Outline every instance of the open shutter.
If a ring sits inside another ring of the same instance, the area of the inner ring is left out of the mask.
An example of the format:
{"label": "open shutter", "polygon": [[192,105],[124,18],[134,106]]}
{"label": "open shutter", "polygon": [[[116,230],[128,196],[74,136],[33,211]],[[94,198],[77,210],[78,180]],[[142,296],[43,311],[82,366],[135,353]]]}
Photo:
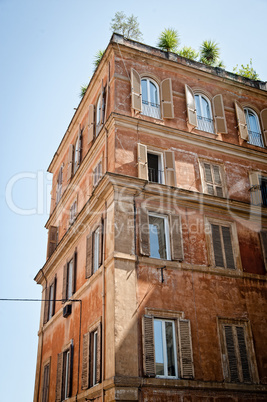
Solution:
{"label": "open shutter", "polygon": [[52,315],[56,314],[55,313],[56,298],[56,294],[57,290],[56,291],[57,283],[57,277],[55,274],[53,285],[54,290],[53,297],[52,311]]}
{"label": "open shutter", "polygon": [[223,238],[225,255],[226,261],[226,267],[230,269],[235,269],[235,265],[233,253],[231,235],[231,231],[229,227],[223,226],[222,227],[222,234]]}
{"label": "open shutter", "polygon": [[265,263],[265,269],[267,269],[267,231],[265,230],[264,230],[260,232],[260,236],[262,249]]}
{"label": "open shutter", "polygon": [[92,276],[92,243],[93,237],[91,232],[87,237],[86,240],[86,278],[88,278]]}
{"label": "open shutter", "polygon": [[104,103],[104,93],[103,78],[102,80],[101,86],[100,103],[99,108],[100,116],[99,125],[101,126],[103,123],[103,119]]}
{"label": "open shutter", "polygon": [[167,78],[161,82],[161,92],[162,110],[162,114],[163,118],[174,118],[173,101],[172,86],[172,82],[170,78]]}
{"label": "open shutter", "polygon": [[145,180],[148,180],[148,173],[147,154],[147,146],[139,143],[137,145],[138,169],[138,177]]}
{"label": "open shutter", "polygon": [[94,136],[95,117],[95,108],[93,104],[92,104],[90,105],[89,106],[88,123],[88,144],[93,140]]}
{"label": "open shutter", "polygon": [[190,379],[194,378],[193,354],[192,350],[191,329],[189,320],[179,319],[178,322],[178,332],[179,346],[180,368],[181,377],[186,379]]}
{"label": "open shutter", "polygon": [[57,367],[56,386],[56,402],[61,402],[62,398],[61,399],[62,393],[62,386],[63,368],[63,353],[59,353],[61,354],[58,354]]}
{"label": "open shutter", "polygon": [[150,256],[150,248],[149,227],[149,218],[147,210],[143,208],[139,208],[139,242],[140,254],[147,256]]}
{"label": "open shutter", "polygon": [[67,298],[67,274],[68,264],[66,264],[64,265],[63,274],[63,283],[62,292],[62,296],[63,304],[64,302]]}
{"label": "open shutter", "polygon": [[89,360],[90,340],[90,334],[89,332],[83,335],[83,345],[82,364],[82,370],[81,385],[82,389],[86,389],[89,388]]}
{"label": "open shutter", "polygon": [[102,342],[101,323],[99,323],[97,330],[97,347],[96,366],[96,383],[100,383],[101,381],[101,360]]}
{"label": "open shutter", "polygon": [[185,85],[185,89],[186,101],[187,109],[188,123],[193,126],[196,127],[197,127],[197,117],[195,101],[194,94],[191,88],[187,85]]}
{"label": "open shutter", "polygon": [[220,267],[224,267],[224,263],[223,256],[221,240],[220,232],[220,228],[218,225],[212,224],[211,223],[212,235],[213,248],[215,261],[215,266]]}
{"label": "open shutter", "polygon": [[154,340],[154,336],[153,317],[147,316],[143,316],[143,327],[142,325],[143,333],[143,365],[144,375],[148,376],[149,377],[155,377],[156,372],[155,367],[155,355]]}
{"label": "open shutter", "polygon": [[227,353],[228,360],[229,376],[230,376],[229,380],[232,382],[239,382],[238,366],[238,362],[236,354],[234,339],[233,332],[233,327],[230,325],[225,325],[224,328],[225,341]]}
{"label": "open shutter", "polygon": [[44,313],[44,317],[43,324],[46,324],[48,322],[49,306],[49,287],[48,285],[45,291],[45,296]]}
{"label": "open shutter", "polygon": [[176,178],[175,161],[174,152],[172,151],[164,151],[165,169],[165,181],[167,185],[171,186],[176,187]]}
{"label": "open shutter", "polygon": [[79,137],[78,152],[78,165],[80,165],[82,160],[82,136],[83,130],[82,132],[81,127],[80,125],[79,132]]}
{"label": "open shutter", "polygon": [[263,134],[265,146],[267,146],[267,109],[263,109],[260,114],[261,123],[262,123]]}
{"label": "open shutter", "polygon": [[218,94],[212,98],[213,107],[214,113],[214,117],[216,132],[219,133],[227,134],[227,128],[225,116],[223,98],[221,94]]}
{"label": "open shutter", "polygon": [[69,364],[68,378],[67,391],[67,397],[71,397],[72,391],[72,387],[73,369],[73,344],[71,344],[69,350],[70,355],[69,356],[70,359]]}
{"label": "open shutter", "polygon": [[48,238],[48,258],[51,256],[56,248],[57,244],[57,232],[58,228],[55,226],[51,226],[49,227]]}
{"label": "open shutter", "polygon": [[235,101],[235,106],[237,118],[239,133],[240,133],[240,137],[245,140],[248,141],[249,137],[248,136],[248,132],[245,114],[243,109],[241,105],[238,101]]}
{"label": "open shutter", "polygon": [[73,268],[72,285],[72,293],[73,295],[76,291],[76,284],[77,268],[77,249],[76,249],[73,255]]}
{"label": "open shutter", "polygon": [[73,172],[73,162],[74,152],[74,148],[73,144],[71,144],[69,145],[68,162],[67,179],[68,180],[70,180],[72,176]]}
{"label": "open shutter", "polygon": [[171,215],[171,223],[170,221],[171,226],[170,230],[171,234],[171,246],[172,260],[175,260],[182,261],[184,257],[183,250],[183,240],[182,235],[181,220],[180,216],[176,215]]}
{"label": "open shutter", "polygon": [[102,218],[99,226],[99,268],[102,264],[103,247],[103,220]]}
{"label": "open shutter", "polygon": [[131,69],[131,90],[132,108],[135,110],[141,112],[142,110],[142,99],[141,92],[142,94],[141,87],[141,78],[137,71],[133,69]]}
{"label": "open shutter", "polygon": [[250,171],[249,176],[251,187],[250,191],[251,195],[251,201],[253,205],[261,205],[262,203],[262,196],[259,183],[259,176],[257,172],[251,172]]}

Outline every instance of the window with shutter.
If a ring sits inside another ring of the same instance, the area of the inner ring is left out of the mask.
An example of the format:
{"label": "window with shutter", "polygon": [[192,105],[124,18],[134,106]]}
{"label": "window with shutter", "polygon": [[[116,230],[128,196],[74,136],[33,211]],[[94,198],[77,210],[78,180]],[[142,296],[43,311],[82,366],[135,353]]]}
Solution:
{"label": "window with shutter", "polygon": [[49,386],[50,368],[50,362],[44,366],[43,374],[42,391],[42,402],[49,402]]}
{"label": "window with shutter", "polygon": [[74,222],[77,214],[77,200],[75,200],[72,204],[70,208],[70,214],[69,223],[71,226]]}
{"label": "window with shutter", "polygon": [[53,282],[47,287],[45,295],[45,299],[44,318],[44,324],[48,322],[52,317],[55,313],[55,308],[56,292],[56,288],[57,278],[55,275]]}
{"label": "window with shutter", "polygon": [[212,239],[215,264],[216,267],[220,267],[232,269],[235,269],[235,264],[232,245],[231,233],[231,229],[229,226],[225,226],[221,225],[211,224]]}
{"label": "window with shutter", "polygon": [[222,167],[218,165],[212,164],[208,162],[201,162],[202,178],[203,189],[205,193],[206,193],[220,197],[224,197],[225,195],[225,189],[223,177],[222,173],[223,173]]}
{"label": "window with shutter", "polygon": [[73,165],[74,151],[74,147],[71,143],[69,146],[68,161],[67,179],[68,180],[70,180],[72,178],[73,172]]}
{"label": "window with shutter", "polygon": [[101,348],[102,344],[101,337],[101,322],[99,322],[97,326],[91,331],[83,335],[83,339],[82,372],[82,389],[86,389],[95,385],[101,382]]}
{"label": "window with shutter", "polygon": [[159,119],[161,118],[160,108],[159,93],[159,88],[157,83],[153,80],[149,78],[142,78],[141,80],[142,98],[142,114],[148,116],[153,117]]}
{"label": "window with shutter", "polygon": [[47,254],[47,258],[50,258],[53,253],[55,250],[57,246],[58,238],[58,228],[55,226],[51,226],[49,227],[48,236],[48,245]]}
{"label": "window with shutter", "polygon": [[97,164],[93,170],[93,185],[94,187],[98,184],[101,179],[102,175],[102,160],[100,160]]}
{"label": "window with shutter", "polygon": [[150,257],[170,260],[170,238],[169,233],[168,218],[167,216],[151,213],[149,213],[149,229],[150,251]]}
{"label": "window with shutter", "polygon": [[267,146],[267,109],[263,109],[260,114],[260,117],[263,131],[263,135],[265,146]]}
{"label": "window with shutter", "polygon": [[63,290],[62,299],[66,301],[66,300],[70,299],[75,292],[76,290],[76,282],[77,262],[77,251],[75,251],[73,256],[70,261],[67,262],[64,267],[63,280]]}
{"label": "window with shutter", "polygon": [[95,118],[95,108],[93,104],[91,104],[90,106],[89,104],[88,121],[88,144],[93,141],[94,136]]}
{"label": "window with shutter", "polygon": [[211,133],[214,133],[214,126],[212,112],[211,105],[209,99],[204,95],[200,93],[195,93],[197,94],[194,94],[196,109],[197,117],[197,129],[203,131]]}
{"label": "window with shutter", "polygon": [[56,197],[56,203],[57,205],[59,201],[60,201],[62,193],[62,189],[63,175],[63,166],[61,166],[59,171],[57,180]]}
{"label": "window with shutter", "polygon": [[62,352],[58,354],[57,370],[56,385],[56,402],[60,402],[70,397],[72,393],[72,382],[73,360],[73,345],[71,340],[69,347]]}

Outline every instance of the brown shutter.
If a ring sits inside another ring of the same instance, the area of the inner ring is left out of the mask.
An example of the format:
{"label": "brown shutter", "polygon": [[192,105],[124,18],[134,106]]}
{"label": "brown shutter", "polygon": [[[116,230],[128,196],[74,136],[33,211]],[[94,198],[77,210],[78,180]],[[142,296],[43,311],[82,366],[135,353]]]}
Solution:
{"label": "brown shutter", "polygon": [[102,80],[101,86],[100,103],[99,107],[100,109],[100,118],[99,125],[100,127],[103,123],[103,115],[104,99],[104,94],[103,79]]}
{"label": "brown shutter", "polygon": [[73,344],[71,344],[69,350],[70,355],[69,356],[70,359],[69,364],[68,378],[67,391],[67,397],[71,397],[72,391],[72,387],[73,369]]}
{"label": "brown shutter", "polygon": [[204,163],[204,168],[205,178],[207,189],[207,193],[211,195],[214,195],[213,179],[212,178],[211,165],[207,163]]}
{"label": "brown shutter", "polygon": [[71,144],[69,145],[68,162],[67,179],[68,180],[70,180],[72,176],[73,172],[73,160],[74,152],[74,148],[73,144]]}
{"label": "brown shutter", "polygon": [[154,336],[153,317],[147,316],[143,316],[143,327],[142,325],[143,333],[143,365],[144,375],[148,376],[149,377],[155,377],[156,373],[155,366],[155,357],[154,340]]}
{"label": "brown shutter", "polygon": [[165,169],[165,176],[166,184],[173,187],[176,187],[176,176],[175,161],[174,152],[172,151],[164,151]]}
{"label": "brown shutter", "polygon": [[63,270],[63,279],[62,296],[62,300],[63,300],[62,302],[66,301],[67,297],[67,276],[68,264],[65,264]]}
{"label": "brown shutter", "polygon": [[145,180],[148,180],[148,173],[147,154],[147,146],[140,143],[138,143],[137,146],[138,167],[138,177]]}
{"label": "brown shutter", "polygon": [[99,268],[102,264],[103,247],[103,220],[102,218],[99,226]]}
{"label": "brown shutter", "polygon": [[135,109],[137,111],[141,112],[142,110],[142,103],[141,92],[142,94],[141,87],[141,78],[137,71],[133,69],[131,69],[131,90],[132,108]]}
{"label": "brown shutter", "polygon": [[100,322],[97,329],[97,353],[96,360],[97,358],[96,365],[96,383],[100,383],[101,381],[101,359],[102,343],[101,324]]}
{"label": "brown shutter", "polygon": [[263,134],[265,146],[267,146],[267,109],[263,109],[260,114],[261,123],[262,123]]}
{"label": "brown shutter", "polygon": [[187,85],[185,85],[185,89],[186,101],[187,109],[188,123],[193,126],[196,127],[197,127],[197,117],[195,101],[194,94],[191,88]]}
{"label": "brown shutter", "polygon": [[250,172],[249,175],[249,176],[251,187],[250,191],[251,195],[251,201],[253,205],[261,205],[262,203],[262,197],[259,182],[259,177],[258,173],[254,172]]}
{"label": "brown shutter", "polygon": [[89,332],[83,335],[83,345],[82,364],[82,368],[81,387],[82,389],[86,389],[89,388],[89,360],[90,340],[90,334]]}
{"label": "brown shutter", "polygon": [[220,232],[220,227],[217,225],[211,224],[212,234],[213,249],[214,253],[215,262],[215,266],[220,267],[224,267],[223,255],[222,248]]}
{"label": "brown shutter", "polygon": [[92,104],[90,105],[89,106],[88,123],[88,144],[93,140],[94,136],[95,117],[95,108],[93,104]]}
{"label": "brown shutter", "polygon": [[240,358],[242,370],[243,382],[251,382],[251,377],[247,351],[245,337],[244,328],[240,326],[236,326],[236,331]]}
{"label": "brown shutter", "polygon": [[238,101],[235,101],[235,106],[237,118],[238,127],[240,135],[241,138],[247,141],[248,141],[249,137],[248,136],[248,132],[245,114],[243,109],[241,105]]}
{"label": "brown shutter", "polygon": [[79,131],[79,138],[78,153],[78,165],[80,165],[82,161],[82,136],[83,130],[81,130],[81,126],[80,124]]}
{"label": "brown shutter", "polygon": [[227,128],[225,116],[223,98],[221,94],[215,95],[212,99],[214,114],[215,128],[217,133],[220,133],[227,134]]}
{"label": "brown shutter", "polygon": [[224,328],[225,341],[227,353],[228,361],[229,372],[230,378],[228,379],[232,382],[239,382],[238,367],[238,362],[236,354],[234,339],[233,334],[233,327],[230,325],[225,325]]}
{"label": "brown shutter", "polygon": [[55,226],[51,226],[49,227],[48,238],[48,258],[52,255],[57,246],[57,234],[58,228]]}
{"label": "brown shutter", "polygon": [[190,379],[194,378],[193,354],[192,349],[191,333],[190,320],[180,319],[178,321],[178,327],[179,347],[180,365],[180,369],[181,377],[186,379]]}
{"label": "brown shutter", "polygon": [[149,218],[147,210],[143,208],[139,208],[139,242],[140,254],[147,256],[150,256],[150,247],[149,226]]}
{"label": "brown shutter", "polygon": [[52,315],[56,314],[55,313],[56,297],[56,293],[57,289],[56,291],[57,283],[57,277],[55,274],[53,285],[54,289],[53,300],[52,311]]}
{"label": "brown shutter", "polygon": [[91,275],[92,277],[92,245],[93,237],[91,232],[87,237],[86,240],[86,278],[89,278]]}
{"label": "brown shutter", "polygon": [[50,294],[49,289],[50,291],[48,284],[45,291],[45,296],[44,313],[44,317],[43,324],[46,324],[48,322],[49,306],[49,292]]}
{"label": "brown shutter", "polygon": [[171,234],[171,246],[172,260],[175,260],[182,261],[184,257],[183,250],[183,240],[182,235],[181,220],[180,216],[176,215],[171,215],[171,220],[170,224],[171,224],[170,230]]}
{"label": "brown shutter", "polygon": [[260,233],[261,244],[263,253],[263,255],[265,263],[265,269],[267,269],[267,232],[266,230],[262,230]]}
{"label": "brown shutter", "polygon": [[162,107],[162,114],[163,118],[174,118],[173,101],[172,86],[172,82],[170,78],[167,78],[161,82],[161,87]]}
{"label": "brown shutter", "polygon": [[62,398],[61,399],[62,393],[62,386],[63,368],[63,353],[59,353],[61,354],[58,354],[57,367],[56,386],[56,402],[61,402]]}
{"label": "brown shutter", "polygon": [[[48,363],[44,366],[42,384],[42,397],[41,401],[44,402],[49,402],[49,389],[50,371],[50,360],[49,363]],[[48,359],[51,360],[51,359],[52,358]]]}
{"label": "brown shutter", "polygon": [[72,281],[73,279],[72,286],[72,293],[73,295],[76,291],[76,284],[77,268],[77,249],[76,249],[73,255],[73,274]]}
{"label": "brown shutter", "polygon": [[231,231],[229,227],[223,226],[222,227],[222,234],[223,238],[225,255],[226,261],[226,267],[230,269],[235,269],[235,265],[233,253],[231,237]]}

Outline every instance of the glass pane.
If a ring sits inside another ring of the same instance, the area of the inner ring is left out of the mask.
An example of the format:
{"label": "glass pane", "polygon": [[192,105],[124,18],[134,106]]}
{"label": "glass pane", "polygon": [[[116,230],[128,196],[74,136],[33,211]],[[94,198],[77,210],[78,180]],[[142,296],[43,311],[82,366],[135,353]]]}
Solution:
{"label": "glass pane", "polygon": [[156,374],[157,375],[164,375],[164,366],[163,347],[162,327],[162,322],[158,320],[154,320],[154,332],[155,352]]}
{"label": "glass pane", "polygon": [[171,322],[165,322],[166,338],[167,356],[167,360],[168,376],[174,376],[176,375],[175,370],[175,357],[174,348],[173,329],[173,323]]}
{"label": "glass pane", "polygon": [[202,116],[209,119],[211,118],[209,104],[208,102],[205,98],[201,97],[202,105]]}
{"label": "glass pane", "polygon": [[166,249],[165,226],[164,228],[164,218],[157,217],[153,216],[149,216],[149,220],[150,242],[150,256],[156,258],[166,259],[167,258]]}
{"label": "glass pane", "polygon": [[200,116],[201,116],[201,112],[200,103],[199,95],[195,95],[195,100],[197,115]]}
{"label": "glass pane", "polygon": [[97,229],[94,233],[94,242],[93,259],[93,271],[96,272],[98,270],[99,266],[99,229]]}
{"label": "glass pane", "polygon": [[149,154],[148,152],[147,156],[148,164],[148,171],[149,181],[158,183],[159,181],[159,173],[160,173],[158,168],[159,164],[159,156],[155,154]]}
{"label": "glass pane", "polygon": [[158,103],[157,89],[155,85],[150,81],[149,82],[150,98],[151,106],[154,106],[155,107]]}
{"label": "glass pane", "polygon": [[259,133],[259,129],[257,119],[255,115],[249,111],[248,114],[249,118],[248,121],[249,119],[248,126],[249,130],[250,130],[256,133]]}
{"label": "glass pane", "polygon": [[147,104],[148,102],[148,96],[147,85],[147,81],[146,79],[141,81],[142,95],[142,102]]}

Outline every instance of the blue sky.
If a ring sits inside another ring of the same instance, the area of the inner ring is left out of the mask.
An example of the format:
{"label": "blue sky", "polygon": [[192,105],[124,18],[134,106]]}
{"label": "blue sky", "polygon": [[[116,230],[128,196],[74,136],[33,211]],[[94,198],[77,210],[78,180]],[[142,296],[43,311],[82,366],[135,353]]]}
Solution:
{"label": "blue sky", "polygon": [[[203,40],[212,39],[220,44],[221,56],[229,72],[237,64],[247,64],[252,57],[254,67],[262,80],[267,81],[267,54],[265,50],[267,0],[254,0],[252,6],[249,0],[225,0],[221,2],[192,0],[188,1],[171,0],[164,2],[158,0],[127,2],[123,1],[57,0],[0,0],[0,28],[1,76],[0,80],[1,182],[0,210],[2,215],[1,238],[0,298],[41,298],[41,288],[32,280],[45,261],[47,236],[44,225],[48,217],[51,179],[46,170],[79,102],[80,86],[88,82],[93,70],[92,63],[97,50],[106,48],[111,36],[110,22],[116,11],[124,11],[127,15],[132,13],[138,17],[145,44],[155,46],[159,34],[164,28],[173,27],[179,31],[182,45],[189,45],[197,49]],[[1,400],[27,402],[31,401],[33,396],[39,321],[40,303],[27,302],[21,303],[1,301],[0,306],[1,328],[0,336],[1,344],[0,375]]]}

